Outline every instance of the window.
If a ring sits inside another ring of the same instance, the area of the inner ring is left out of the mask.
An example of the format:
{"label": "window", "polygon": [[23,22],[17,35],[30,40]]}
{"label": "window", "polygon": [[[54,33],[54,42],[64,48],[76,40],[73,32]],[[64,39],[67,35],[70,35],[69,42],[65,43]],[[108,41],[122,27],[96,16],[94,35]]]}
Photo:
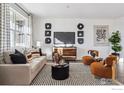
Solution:
{"label": "window", "polygon": [[24,47],[28,48],[32,45],[30,45],[31,39],[31,33],[29,29],[29,21],[28,17],[26,17],[21,14],[17,11],[10,7],[10,36],[11,44],[11,48],[18,47]]}

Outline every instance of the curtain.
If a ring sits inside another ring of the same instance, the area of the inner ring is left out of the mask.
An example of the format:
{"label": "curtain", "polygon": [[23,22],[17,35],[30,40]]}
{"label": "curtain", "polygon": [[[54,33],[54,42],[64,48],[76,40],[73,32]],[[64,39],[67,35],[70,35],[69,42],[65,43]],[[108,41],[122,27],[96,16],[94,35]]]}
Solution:
{"label": "curtain", "polygon": [[29,44],[31,48],[32,46],[32,15],[30,15],[32,14],[28,15],[28,21],[29,19],[28,25],[30,37],[30,44]]}
{"label": "curtain", "polygon": [[0,6],[0,62],[2,62],[3,58],[3,52],[9,50],[10,50],[10,17],[9,4],[5,3],[1,3]]}
{"label": "curtain", "polygon": [[[10,7],[12,7],[12,4],[10,3],[0,3],[0,63],[4,63],[3,59],[3,55],[4,51],[8,51],[13,50],[11,46],[11,34],[10,31],[11,33],[10,24],[10,17],[11,19],[10,14]],[[30,40],[27,42],[26,40],[26,42],[31,44],[27,44],[31,46],[32,44],[31,43],[32,39],[31,41],[32,37],[32,16],[28,14],[25,13],[26,16],[27,14],[26,18],[27,16],[29,21],[28,22],[28,28],[30,29],[28,29],[30,33],[29,32],[29,36],[28,36]],[[20,9],[18,8],[20,7],[17,8],[16,6],[16,10]],[[13,5],[15,5],[14,3]]]}

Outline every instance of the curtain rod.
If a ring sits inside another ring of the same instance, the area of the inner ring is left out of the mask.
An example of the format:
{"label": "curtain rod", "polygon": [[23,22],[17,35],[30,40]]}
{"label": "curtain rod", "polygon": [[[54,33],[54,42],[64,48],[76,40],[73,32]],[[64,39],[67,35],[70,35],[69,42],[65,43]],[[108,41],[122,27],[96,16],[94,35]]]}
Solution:
{"label": "curtain rod", "polygon": [[22,10],[29,16],[30,14],[26,11],[19,5],[16,3],[14,4],[16,5]]}

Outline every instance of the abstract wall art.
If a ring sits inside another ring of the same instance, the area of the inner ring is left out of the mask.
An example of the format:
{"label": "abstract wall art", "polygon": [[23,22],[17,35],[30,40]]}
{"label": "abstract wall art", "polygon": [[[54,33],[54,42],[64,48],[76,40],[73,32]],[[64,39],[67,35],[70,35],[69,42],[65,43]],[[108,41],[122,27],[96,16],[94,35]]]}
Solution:
{"label": "abstract wall art", "polygon": [[94,45],[97,46],[105,46],[109,45],[108,39],[109,37],[109,26],[107,25],[94,25]]}

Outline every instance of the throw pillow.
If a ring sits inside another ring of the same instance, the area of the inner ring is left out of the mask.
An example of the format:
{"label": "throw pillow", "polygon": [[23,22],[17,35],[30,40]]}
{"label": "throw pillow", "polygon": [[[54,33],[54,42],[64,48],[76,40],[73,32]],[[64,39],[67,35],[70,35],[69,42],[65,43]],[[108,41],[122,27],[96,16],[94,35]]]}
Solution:
{"label": "throw pillow", "polygon": [[15,50],[15,54],[16,54],[25,55],[16,49]]}
{"label": "throw pillow", "polygon": [[40,53],[38,52],[31,52],[33,58],[35,58],[40,57]]}
{"label": "throw pillow", "polygon": [[40,56],[44,55],[42,53],[42,49],[40,48],[38,49],[33,49],[30,51],[35,52],[39,52]]}
{"label": "throw pillow", "polygon": [[13,52],[8,51],[3,53],[4,56],[4,60],[5,64],[12,64],[12,61],[10,56],[9,55]]}
{"label": "throw pillow", "polygon": [[26,64],[27,63],[25,55],[23,54],[19,51],[15,49],[15,53],[14,54],[10,54],[11,59],[13,64]]}
{"label": "throw pillow", "polygon": [[27,62],[30,63],[32,59],[32,55],[31,52],[26,54],[25,54]]}
{"label": "throw pillow", "polygon": [[25,56],[19,54],[19,53],[17,54],[10,54],[12,62],[14,63],[12,64],[26,64],[27,62]]}

